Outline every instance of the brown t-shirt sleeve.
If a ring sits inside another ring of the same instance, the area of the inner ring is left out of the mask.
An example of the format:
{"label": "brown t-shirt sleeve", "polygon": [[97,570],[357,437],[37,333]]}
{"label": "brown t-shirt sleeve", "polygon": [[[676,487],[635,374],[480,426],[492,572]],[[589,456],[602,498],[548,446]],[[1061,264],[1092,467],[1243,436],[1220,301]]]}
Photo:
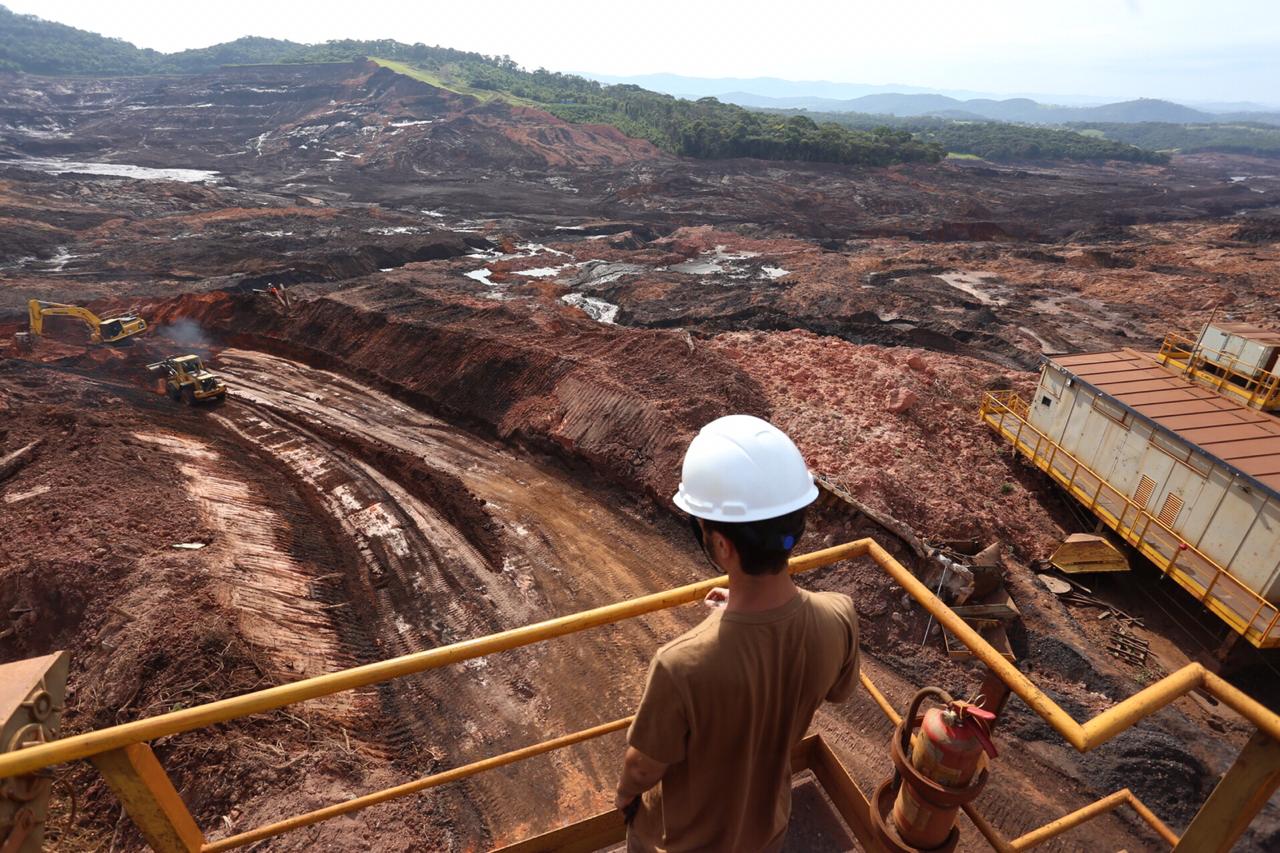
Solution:
{"label": "brown t-shirt sleeve", "polygon": [[856,612],[851,600],[846,596],[840,596],[839,605],[835,610],[839,622],[844,628],[844,637],[832,641],[837,650],[843,641],[843,663],[836,680],[826,697],[829,702],[842,702],[850,697],[859,682],[858,630]]}
{"label": "brown t-shirt sleeve", "polygon": [[646,687],[628,734],[628,744],[655,761],[665,764],[674,764],[684,759],[688,732],[688,726],[683,697],[678,692],[670,673],[662,663],[659,655],[651,663]]}

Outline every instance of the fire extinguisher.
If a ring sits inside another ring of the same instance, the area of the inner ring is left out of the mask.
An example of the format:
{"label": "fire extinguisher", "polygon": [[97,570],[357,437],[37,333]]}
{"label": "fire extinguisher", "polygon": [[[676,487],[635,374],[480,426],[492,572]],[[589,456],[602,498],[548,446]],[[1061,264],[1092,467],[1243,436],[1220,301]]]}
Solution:
{"label": "fire extinguisher", "polygon": [[[986,782],[986,757],[995,757],[997,752],[990,738],[990,727],[996,715],[973,703],[956,700],[939,688],[924,688],[914,697],[907,715],[895,734],[894,759],[901,781],[892,810],[892,824],[898,838],[905,846],[920,850],[951,849],[959,838],[955,826],[956,814],[960,806],[976,797]],[[928,695],[942,700],[942,707],[929,709],[922,717],[918,716],[919,706]]]}

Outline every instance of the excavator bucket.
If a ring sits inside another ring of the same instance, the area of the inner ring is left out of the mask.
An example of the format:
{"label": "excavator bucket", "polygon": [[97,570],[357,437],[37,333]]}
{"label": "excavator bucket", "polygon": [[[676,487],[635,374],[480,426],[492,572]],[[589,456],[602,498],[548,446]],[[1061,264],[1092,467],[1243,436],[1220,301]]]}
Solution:
{"label": "excavator bucket", "polygon": [[1111,572],[1127,572],[1130,568],[1127,559],[1108,539],[1098,535],[1078,533],[1067,537],[1050,558],[1050,564],[1068,574]]}

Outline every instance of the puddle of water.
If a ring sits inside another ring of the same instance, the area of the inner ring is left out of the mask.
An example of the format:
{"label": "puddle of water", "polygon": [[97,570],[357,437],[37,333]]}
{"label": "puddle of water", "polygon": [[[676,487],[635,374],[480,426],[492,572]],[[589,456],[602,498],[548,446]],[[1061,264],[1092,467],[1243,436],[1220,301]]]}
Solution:
{"label": "puddle of water", "polygon": [[566,257],[571,257],[568,253],[550,248],[542,244],[536,243],[524,243],[517,244],[517,248],[527,253],[524,257],[529,257],[537,254],[542,253]]}
{"label": "puddle of water", "polygon": [[191,183],[220,181],[219,173],[214,171],[174,168],[155,168],[124,164],[79,162],[52,158],[28,158],[22,160],[0,161],[0,165],[10,166],[29,171],[36,171],[55,175],[78,173],[145,180],[161,180]]}
{"label": "puddle of water", "polygon": [[957,271],[948,273],[943,273],[936,276],[950,286],[975,298],[982,304],[994,306],[1005,305],[1007,301],[992,296],[982,288],[989,280],[999,277],[992,273]]}
{"label": "puddle of water", "polygon": [[415,234],[420,232],[421,228],[414,226],[387,226],[385,227],[377,227],[365,229],[365,233],[375,234],[388,236],[392,235]]}
{"label": "puddle of water", "polygon": [[726,265],[731,265],[735,261],[745,260],[760,256],[755,252],[745,252],[729,253],[725,245],[717,245],[713,251],[702,253],[699,258],[669,267],[671,271],[695,275],[704,275],[722,273],[726,271]]}
{"label": "puddle of water", "polygon": [[1066,351],[1052,344],[1047,341],[1033,330],[1025,326],[1018,326],[1019,330],[1031,337],[1039,344],[1041,353],[1045,355],[1057,355],[1062,354]]}
{"label": "puddle of water", "polygon": [[573,265],[568,264],[555,267],[547,267],[537,268],[519,271],[515,271],[515,275],[539,278],[545,278],[554,276]]}
{"label": "puddle of water", "polygon": [[66,266],[68,262],[78,257],[70,253],[66,247],[57,247],[56,252],[52,257],[42,262],[46,270],[51,271],[62,271]]}
{"label": "puddle of water", "polygon": [[696,261],[690,261],[669,267],[671,271],[694,275],[704,275],[724,272],[724,268],[718,263],[711,261],[698,260]]}
{"label": "puddle of water", "polygon": [[561,301],[582,311],[595,320],[604,324],[615,324],[617,315],[620,310],[618,306],[597,298],[577,293],[570,293],[561,297]]}

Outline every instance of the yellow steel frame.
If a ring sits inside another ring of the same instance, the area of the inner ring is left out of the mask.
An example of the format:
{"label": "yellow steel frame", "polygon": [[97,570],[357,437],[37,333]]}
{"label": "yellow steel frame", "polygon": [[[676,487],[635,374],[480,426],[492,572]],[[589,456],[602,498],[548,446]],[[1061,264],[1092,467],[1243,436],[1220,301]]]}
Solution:
{"label": "yellow steel frame", "polygon": [[[314,823],[621,729],[629,720],[618,720],[291,818],[224,839],[206,842],[147,745],[149,741],[360,687],[547,640],[702,599],[713,588],[728,582],[724,576],[657,593],[434,649],[287,684],[0,754],[0,779],[26,774],[72,760],[92,758],[147,839],[159,850],[210,853],[242,846]],[[1209,693],[1253,724],[1258,732],[1226,775],[1186,834],[1207,836],[1217,848],[1228,849],[1280,782],[1280,717],[1198,663],[1189,664],[1083,723],[1078,723],[929,590],[913,574],[873,539],[863,539],[793,558],[789,568],[794,574],[848,559],[870,558],[980,660],[990,672],[1078,751],[1093,749],[1195,688]],[[970,818],[997,851],[1023,850],[1120,805],[1129,802],[1165,841],[1185,849],[1176,836],[1127,791],[1120,791],[1013,841],[1007,841],[974,810],[965,807]],[[862,681],[887,717],[898,718],[892,706],[864,674]]]}
{"label": "yellow steel frame", "polygon": [[[1179,534],[1029,422],[1027,418],[1027,403],[1010,391],[998,391],[985,394],[980,413],[983,421],[1068,491],[1074,497],[1253,645],[1260,648],[1280,647],[1280,609],[1256,593],[1224,567],[1182,538]],[[1178,542],[1182,547],[1163,550],[1152,534],[1163,531],[1163,540]],[[1200,582],[1188,569],[1194,564],[1211,576],[1207,583]],[[1248,604],[1244,610],[1228,601],[1228,596]],[[1107,502],[1122,507],[1117,514],[1106,507]],[[1091,477],[1098,486],[1081,485],[1087,483]]]}
{"label": "yellow steel frame", "polygon": [[[1175,368],[1222,393],[1239,398],[1249,406],[1269,411],[1280,407],[1280,376],[1264,370],[1238,368],[1239,361],[1235,356],[1215,349],[1204,347],[1191,338],[1171,332],[1166,337],[1157,356],[1158,362]],[[1216,358],[1209,358],[1206,353],[1213,354]]]}

